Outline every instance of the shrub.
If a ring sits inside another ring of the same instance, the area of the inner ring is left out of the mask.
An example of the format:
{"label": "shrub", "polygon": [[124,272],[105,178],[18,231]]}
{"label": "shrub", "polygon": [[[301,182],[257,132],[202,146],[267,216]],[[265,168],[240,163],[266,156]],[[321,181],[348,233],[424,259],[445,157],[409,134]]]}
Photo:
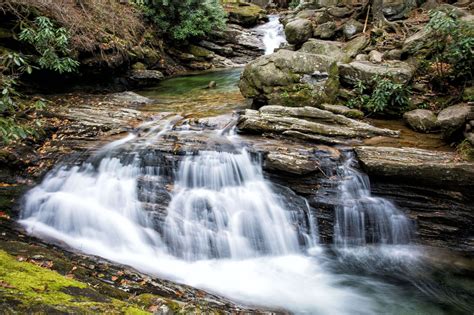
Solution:
{"label": "shrub", "polygon": [[430,11],[430,20],[426,27],[429,31],[433,32],[436,39],[433,43],[433,47],[434,51],[431,60],[429,61],[430,65],[435,71],[436,76],[441,80],[448,79],[462,83],[473,79],[474,65],[474,24],[459,19],[455,12]]}
{"label": "shrub", "polygon": [[289,4],[289,8],[291,9],[295,9],[299,6],[300,2],[300,0],[292,0]]}
{"label": "shrub", "polygon": [[0,89],[1,93],[0,98],[0,143],[7,144],[12,141],[26,138],[30,136],[38,136],[37,129],[40,125],[38,121],[29,119],[28,113],[33,113],[34,116],[35,111],[44,107],[46,103],[41,99],[32,103],[26,103],[21,101],[21,95],[17,90],[17,79],[23,72],[31,73],[33,67],[28,63],[28,59],[20,54],[11,52],[1,56],[0,61]]}
{"label": "shrub", "polygon": [[61,27],[57,28],[49,18],[41,16],[35,19],[32,25],[23,27],[19,37],[20,40],[31,44],[39,55],[36,60],[36,61],[40,68],[52,70],[59,73],[72,72],[76,71],[80,63],[67,55],[71,52],[68,47],[69,43],[69,35],[66,29]]}
{"label": "shrub", "polygon": [[164,0],[136,0],[135,2],[141,6],[145,13],[160,29],[163,33],[173,40],[184,41],[192,38],[205,36],[213,30],[217,29],[221,29],[225,27],[225,13],[219,0],[184,0],[180,1]]}
{"label": "shrub", "polygon": [[362,81],[357,81],[355,87],[354,91],[356,95],[348,102],[347,106],[354,108],[362,109],[371,113],[378,113],[383,112],[399,114],[410,104],[409,98],[411,93],[411,89],[403,84],[394,82],[387,78],[375,77],[371,83],[372,88],[364,85]]}

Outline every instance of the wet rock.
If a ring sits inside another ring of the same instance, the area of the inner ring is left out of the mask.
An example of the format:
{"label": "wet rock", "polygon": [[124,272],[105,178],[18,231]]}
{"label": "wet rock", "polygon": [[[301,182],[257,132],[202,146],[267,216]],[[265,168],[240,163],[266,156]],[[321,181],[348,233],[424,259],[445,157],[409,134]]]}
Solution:
{"label": "wet rock", "polygon": [[413,148],[373,147],[362,146],[354,148],[361,163],[364,169],[369,175],[378,177],[389,178],[395,180],[402,180],[415,183],[423,183],[436,186],[450,185],[464,187],[474,187],[474,163],[460,160],[456,154],[452,152],[445,152],[425,150]]}
{"label": "wet rock", "polygon": [[109,96],[113,101],[124,103],[139,105],[140,104],[146,104],[153,103],[153,100],[150,99],[146,97],[140,95],[134,92],[129,91],[125,91],[127,92],[116,93]]}
{"label": "wet rock", "polygon": [[382,63],[383,59],[383,54],[375,50],[371,50],[368,56],[370,62],[378,64]]}
{"label": "wet rock", "polygon": [[318,37],[322,39],[330,39],[334,37],[336,33],[337,27],[336,23],[332,21],[318,25],[315,29],[313,33],[314,37]]}
{"label": "wet rock", "polygon": [[304,19],[297,19],[290,22],[285,26],[285,32],[287,40],[290,44],[300,45],[309,39],[313,34],[313,27],[311,21]]}
{"label": "wet rock", "polygon": [[310,39],[306,42],[305,42],[299,51],[309,53],[327,56],[333,60],[339,62],[348,62],[350,58],[344,53],[342,49],[343,45],[342,43],[333,41],[326,41],[314,39]]}
{"label": "wet rock", "polygon": [[327,110],[333,113],[343,115],[350,118],[360,119],[364,117],[364,113],[362,111],[355,109],[350,108],[346,106],[341,105],[323,104],[323,109]]}
{"label": "wet rock", "polygon": [[263,56],[248,64],[244,69],[239,86],[242,93],[245,97],[254,99],[254,102],[261,105],[270,103],[288,106],[295,106],[312,105],[317,106],[325,102],[330,103],[334,101],[339,85],[336,64],[327,56],[284,50],[280,50],[272,55]]}
{"label": "wet rock", "polygon": [[351,19],[344,24],[343,29],[343,33],[345,37],[349,39],[353,37],[357,34],[361,32],[362,32],[364,25],[356,20],[352,19]]}
{"label": "wet rock", "polygon": [[270,152],[265,158],[264,169],[272,171],[280,171],[298,175],[305,175],[316,172],[319,168],[319,164],[317,160],[311,158],[310,156],[301,154],[294,152],[290,153],[290,152],[283,153],[277,152]]}
{"label": "wet rock", "polygon": [[339,66],[340,76],[343,82],[350,84],[354,84],[359,80],[367,84],[371,82],[376,76],[386,77],[396,82],[405,84],[412,80],[415,70],[413,67],[406,63],[402,62],[387,62],[379,65],[368,62],[360,61],[354,61],[348,64],[340,64]]}
{"label": "wet rock", "polygon": [[432,111],[424,109],[417,109],[404,113],[403,117],[405,121],[410,127],[416,131],[425,132],[429,132],[435,130],[437,127],[437,117]]}
{"label": "wet rock", "polygon": [[239,119],[237,126],[241,132],[258,133],[273,133],[325,143],[340,144],[344,140],[367,138],[380,135],[392,137],[397,137],[400,133],[397,131],[377,128],[366,123],[351,119],[341,115],[337,115],[329,111],[311,107],[303,107],[291,108],[287,107],[270,105],[262,107],[259,111],[253,110],[247,110]]}
{"label": "wet rock", "polygon": [[443,109],[438,115],[438,124],[442,131],[445,138],[449,139],[456,136],[459,132],[463,130],[466,122],[469,120],[474,118],[474,106],[470,105],[463,104],[459,104]]}

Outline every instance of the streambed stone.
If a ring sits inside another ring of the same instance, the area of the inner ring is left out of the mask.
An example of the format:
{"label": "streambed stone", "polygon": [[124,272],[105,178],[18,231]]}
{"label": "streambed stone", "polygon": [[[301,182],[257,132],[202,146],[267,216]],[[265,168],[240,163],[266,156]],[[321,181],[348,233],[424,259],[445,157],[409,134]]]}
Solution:
{"label": "streambed stone", "polygon": [[241,132],[260,133],[271,133],[280,134],[291,137],[301,138],[323,143],[341,144],[345,141],[376,136],[382,136],[397,137],[400,132],[392,130],[378,128],[362,122],[340,115],[335,114],[329,111],[311,107],[300,107],[294,108],[272,105],[262,107],[258,110],[246,110],[244,114],[240,117],[237,126]]}

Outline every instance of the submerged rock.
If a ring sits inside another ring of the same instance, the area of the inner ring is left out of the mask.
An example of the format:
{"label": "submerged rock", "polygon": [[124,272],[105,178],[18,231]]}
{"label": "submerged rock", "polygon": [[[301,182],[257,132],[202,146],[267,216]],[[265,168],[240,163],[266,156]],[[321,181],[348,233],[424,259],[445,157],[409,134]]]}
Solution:
{"label": "submerged rock", "polygon": [[239,120],[237,126],[241,132],[258,133],[272,133],[324,143],[337,144],[342,144],[350,140],[354,140],[362,138],[369,138],[375,136],[382,136],[397,137],[400,132],[387,129],[381,129],[365,123],[340,115],[335,114],[329,111],[311,107],[303,107],[291,108],[282,106],[270,105],[262,107],[258,110],[246,110]]}
{"label": "submerged rock", "polygon": [[424,109],[417,109],[405,113],[403,116],[404,119],[409,126],[416,131],[425,132],[429,132],[434,130],[437,126],[437,117],[432,111]]}

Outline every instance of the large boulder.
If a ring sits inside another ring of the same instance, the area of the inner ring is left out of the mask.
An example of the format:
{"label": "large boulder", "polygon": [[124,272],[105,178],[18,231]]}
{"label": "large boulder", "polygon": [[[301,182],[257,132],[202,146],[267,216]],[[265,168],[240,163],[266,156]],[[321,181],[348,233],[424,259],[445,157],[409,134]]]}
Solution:
{"label": "large boulder", "polygon": [[432,45],[436,42],[435,33],[428,29],[424,28],[423,29],[409,37],[404,41],[402,49],[403,53],[410,55],[414,55],[422,57],[430,54],[436,48]]}
{"label": "large boulder", "polygon": [[346,144],[352,140],[377,136],[384,136],[395,137],[399,136],[399,131],[378,128],[363,122],[356,120],[324,110],[313,107],[297,107],[293,108],[281,106],[270,105],[262,107],[258,110],[247,110],[239,119],[237,126],[241,132],[258,133],[270,133],[281,134],[285,136],[309,140],[321,143],[338,144]]}
{"label": "large boulder", "polygon": [[410,127],[416,131],[425,132],[429,132],[434,130],[437,126],[437,117],[432,111],[424,109],[417,109],[404,113],[403,117],[405,121]]}
{"label": "large boulder", "polygon": [[445,138],[449,139],[455,136],[463,130],[467,121],[474,119],[474,106],[465,104],[459,104],[457,105],[451,106],[444,109],[439,113],[437,118],[438,124],[442,131]]}
{"label": "large boulder", "polygon": [[230,23],[234,23],[245,27],[249,27],[256,26],[258,22],[266,19],[266,15],[264,10],[260,6],[248,3],[241,3],[239,4],[235,4],[226,6],[226,10],[228,13],[228,19]]}
{"label": "large boulder", "polygon": [[414,67],[404,62],[397,62],[393,61],[380,64],[374,64],[369,62],[359,61],[354,61],[348,64],[340,64],[339,68],[341,79],[344,82],[348,84],[354,84],[359,80],[367,84],[370,84],[376,76],[386,77],[395,82],[405,84],[411,81],[415,71]]}
{"label": "large boulder", "polygon": [[245,67],[239,86],[242,93],[245,97],[253,99],[255,104],[275,104],[289,106],[319,106],[323,103],[332,103],[336,96],[339,85],[339,81],[336,63],[330,58],[326,56],[286,50],[280,50],[273,54],[259,57]]}
{"label": "large boulder", "polygon": [[324,23],[317,26],[314,31],[314,37],[318,37],[322,39],[329,39],[333,38],[336,34],[337,26],[335,22],[331,21]]}
{"label": "large boulder", "polygon": [[304,19],[297,19],[288,23],[285,27],[285,33],[287,40],[290,44],[300,45],[309,39],[313,34],[313,27],[311,21]]}
{"label": "large boulder", "polygon": [[339,62],[348,62],[350,59],[350,57],[342,51],[343,44],[339,42],[333,41],[327,41],[314,39],[310,39],[306,42],[305,42],[299,51],[302,52],[323,55],[327,56],[333,60]]}

